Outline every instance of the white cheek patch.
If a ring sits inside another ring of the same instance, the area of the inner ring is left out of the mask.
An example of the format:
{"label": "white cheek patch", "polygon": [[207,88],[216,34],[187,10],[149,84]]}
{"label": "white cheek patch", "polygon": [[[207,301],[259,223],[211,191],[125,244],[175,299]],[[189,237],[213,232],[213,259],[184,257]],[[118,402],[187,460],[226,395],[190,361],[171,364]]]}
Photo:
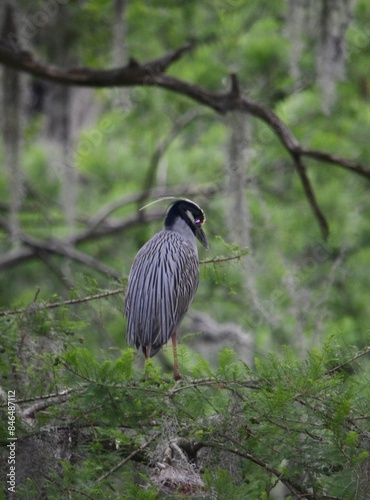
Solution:
{"label": "white cheek patch", "polygon": [[189,210],[185,210],[187,211],[185,212],[192,223],[195,225],[195,220],[193,215]]}

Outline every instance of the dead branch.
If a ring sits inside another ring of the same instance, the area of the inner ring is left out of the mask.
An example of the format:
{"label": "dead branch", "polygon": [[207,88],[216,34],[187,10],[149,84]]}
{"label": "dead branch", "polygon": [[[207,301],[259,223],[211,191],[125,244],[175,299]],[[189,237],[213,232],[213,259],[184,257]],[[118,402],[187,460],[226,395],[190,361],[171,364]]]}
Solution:
{"label": "dead branch", "polygon": [[[61,255],[84,264],[118,280],[121,278],[120,273],[109,266],[86,254],[75,249],[76,245],[83,242],[111,235],[142,223],[155,221],[161,219],[164,215],[158,211],[147,214],[142,212],[133,215],[127,218],[116,219],[108,222],[104,225],[84,230],[66,237],[63,241],[56,238],[50,238],[46,240],[38,240],[26,234],[21,234],[20,239],[25,246],[5,253],[0,257],[0,270],[5,269],[31,259],[38,257],[40,252]],[[4,218],[0,218],[0,225],[9,233],[9,227]]]}

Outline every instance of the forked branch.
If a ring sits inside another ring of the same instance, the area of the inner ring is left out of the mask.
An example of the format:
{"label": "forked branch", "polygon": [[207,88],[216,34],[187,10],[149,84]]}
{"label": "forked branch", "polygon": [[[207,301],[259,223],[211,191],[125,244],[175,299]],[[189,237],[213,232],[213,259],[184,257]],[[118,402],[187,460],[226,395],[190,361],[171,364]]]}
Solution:
{"label": "forked branch", "polygon": [[324,239],[328,234],[328,225],[324,215],[320,209],[305,171],[303,158],[308,158],[338,166],[364,177],[370,180],[370,169],[365,166],[351,160],[345,159],[329,153],[306,148],[301,145],[287,125],[270,109],[253,101],[243,94],[236,74],[231,75],[231,87],[229,91],[223,92],[212,92],[198,85],[187,82],[166,74],[167,68],[178,60],[192,48],[191,44],[184,45],[175,50],[156,59],[142,63],[131,58],[127,66],[103,70],[84,67],[74,68],[64,68],[39,61],[32,53],[20,49],[17,45],[13,46],[3,39],[0,43],[0,63],[20,71],[26,72],[39,78],[62,84],[91,87],[134,86],[153,86],[169,90],[185,96],[222,114],[232,111],[238,110],[252,115],[266,123],[274,132],[291,156],[300,178],[307,198],[319,225]]}

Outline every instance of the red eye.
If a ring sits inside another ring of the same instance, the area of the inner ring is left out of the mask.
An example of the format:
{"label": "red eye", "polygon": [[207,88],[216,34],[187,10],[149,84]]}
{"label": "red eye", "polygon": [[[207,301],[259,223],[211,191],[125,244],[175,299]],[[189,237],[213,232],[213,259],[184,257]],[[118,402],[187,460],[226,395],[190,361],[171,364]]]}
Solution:
{"label": "red eye", "polygon": [[196,225],[201,224],[201,221],[198,217],[196,220],[195,218],[195,223]]}

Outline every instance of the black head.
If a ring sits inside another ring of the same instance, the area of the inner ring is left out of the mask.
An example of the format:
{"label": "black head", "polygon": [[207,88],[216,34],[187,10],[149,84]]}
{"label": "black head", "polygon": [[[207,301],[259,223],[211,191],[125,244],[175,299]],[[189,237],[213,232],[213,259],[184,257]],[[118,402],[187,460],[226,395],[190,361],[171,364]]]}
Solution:
{"label": "black head", "polygon": [[205,215],[202,209],[195,203],[187,199],[179,199],[170,205],[167,214],[164,225],[166,229],[171,229],[175,223],[176,219],[180,217],[184,220],[191,229],[196,237],[207,250],[208,248],[208,242],[201,225],[206,221]]}

